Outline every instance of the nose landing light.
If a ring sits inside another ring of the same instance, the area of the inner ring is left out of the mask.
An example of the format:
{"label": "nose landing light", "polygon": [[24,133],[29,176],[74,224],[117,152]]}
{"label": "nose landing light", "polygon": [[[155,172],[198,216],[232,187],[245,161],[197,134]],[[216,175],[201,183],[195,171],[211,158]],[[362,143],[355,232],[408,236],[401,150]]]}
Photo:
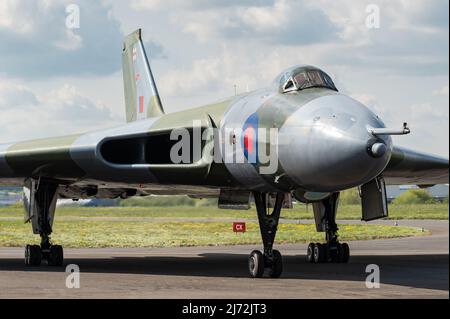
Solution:
{"label": "nose landing light", "polygon": [[386,144],[379,142],[375,143],[374,143],[370,149],[370,154],[374,157],[376,158],[380,158],[384,156],[387,150],[387,148]]}

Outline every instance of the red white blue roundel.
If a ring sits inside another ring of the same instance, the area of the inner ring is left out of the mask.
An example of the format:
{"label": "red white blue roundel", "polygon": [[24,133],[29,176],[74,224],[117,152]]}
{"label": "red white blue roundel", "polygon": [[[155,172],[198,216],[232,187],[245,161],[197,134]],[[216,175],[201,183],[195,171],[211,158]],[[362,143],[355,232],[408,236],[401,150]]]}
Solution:
{"label": "red white blue roundel", "polygon": [[242,137],[241,139],[242,147],[244,150],[244,155],[248,162],[252,164],[256,164],[258,160],[258,146],[257,142],[258,128],[258,114],[254,113],[248,118],[244,124]]}

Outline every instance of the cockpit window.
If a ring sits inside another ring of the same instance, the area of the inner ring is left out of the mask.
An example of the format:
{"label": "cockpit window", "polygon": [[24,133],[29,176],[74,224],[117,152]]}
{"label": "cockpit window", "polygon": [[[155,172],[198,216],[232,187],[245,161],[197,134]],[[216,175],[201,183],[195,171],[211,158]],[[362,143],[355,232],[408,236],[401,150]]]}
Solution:
{"label": "cockpit window", "polygon": [[322,73],[323,79],[324,77],[325,82],[327,85],[328,86],[334,88],[334,90],[337,90],[335,86],[333,81],[332,81],[331,77],[326,74],[327,73]]}
{"label": "cockpit window", "polygon": [[309,71],[308,74],[309,77],[312,85],[317,86],[324,86],[325,84],[323,79],[321,76],[319,71]]}
{"label": "cockpit window", "polygon": [[306,73],[300,73],[294,76],[294,80],[297,85],[297,89],[301,89],[312,86],[311,85],[310,80]]}
{"label": "cockpit window", "polygon": [[322,71],[318,69],[314,69],[308,68],[309,69],[301,68],[303,69],[298,69],[290,74],[291,75],[285,74],[281,79],[283,82],[282,90],[284,93],[312,88],[326,88],[337,91],[337,90],[331,78],[327,74]]}

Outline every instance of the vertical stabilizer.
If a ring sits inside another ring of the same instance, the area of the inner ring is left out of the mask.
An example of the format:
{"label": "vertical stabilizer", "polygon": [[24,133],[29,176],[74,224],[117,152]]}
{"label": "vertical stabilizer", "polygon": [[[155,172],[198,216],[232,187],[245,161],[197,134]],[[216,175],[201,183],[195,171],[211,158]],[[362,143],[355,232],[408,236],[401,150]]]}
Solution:
{"label": "vertical stabilizer", "polygon": [[141,36],[141,28],[127,36],[124,41],[122,57],[124,88],[125,97],[126,117],[127,122],[131,122],[151,117],[162,116],[164,113],[160,98],[143,44]]}

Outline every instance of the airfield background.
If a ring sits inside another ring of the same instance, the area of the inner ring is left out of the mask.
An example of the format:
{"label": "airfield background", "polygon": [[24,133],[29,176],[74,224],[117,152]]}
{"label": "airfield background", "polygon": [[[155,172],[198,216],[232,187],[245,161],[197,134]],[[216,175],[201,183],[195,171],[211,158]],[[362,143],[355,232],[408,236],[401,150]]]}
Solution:
{"label": "airfield background", "polygon": [[[185,196],[152,196],[152,198],[138,202],[134,204],[129,200],[125,206],[170,206],[192,206],[196,205],[197,200],[191,199]],[[0,187],[0,206],[6,206],[15,204],[20,205],[22,194],[22,189],[15,187]],[[70,205],[96,207],[109,207],[120,206],[121,201],[108,199],[93,199],[89,200],[82,200],[74,203],[72,200],[60,200],[58,205]],[[441,202],[448,201],[449,191],[449,185],[436,185],[436,186],[423,190],[429,193],[436,202]],[[388,186],[387,191],[388,199],[390,203],[394,202],[399,196],[413,190],[419,190],[419,188],[415,186]],[[216,200],[205,201],[204,205],[216,205]],[[346,198],[344,194],[343,200],[343,204],[345,204]]]}

